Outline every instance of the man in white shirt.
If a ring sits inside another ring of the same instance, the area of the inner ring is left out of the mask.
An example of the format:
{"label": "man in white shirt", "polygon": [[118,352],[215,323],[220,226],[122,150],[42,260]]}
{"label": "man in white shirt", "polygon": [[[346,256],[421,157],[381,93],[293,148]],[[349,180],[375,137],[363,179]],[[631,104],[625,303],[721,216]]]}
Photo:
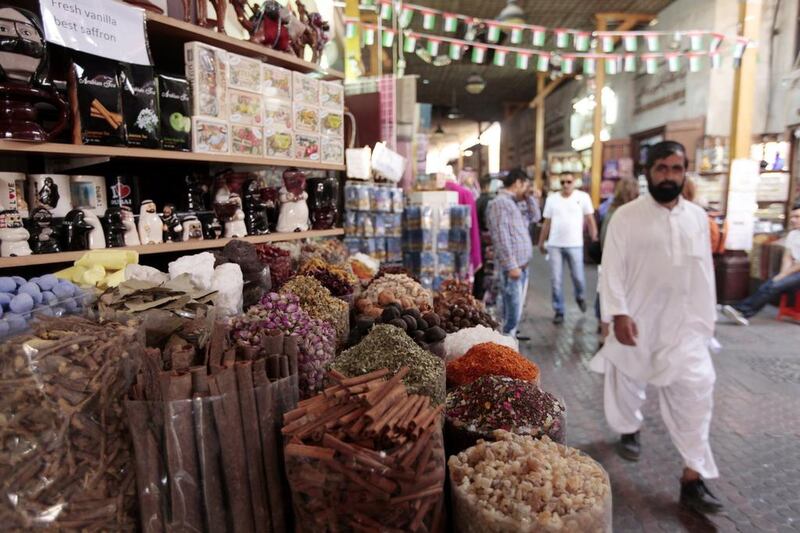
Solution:
{"label": "man in white shirt", "polygon": [[561,179],[561,192],[547,196],[543,214],[544,222],[539,241],[539,247],[544,255],[548,253],[551,270],[552,302],[555,314],[554,323],[559,324],[563,323],[564,317],[563,286],[563,262],[567,262],[569,266],[574,288],[576,301],[582,312],[586,312],[585,293],[585,281],[583,265],[583,236],[584,224],[588,225],[592,242],[597,240],[597,230],[591,198],[587,193],[575,189],[575,177],[570,174],[562,174]]}
{"label": "man in white shirt", "polygon": [[604,408],[608,424],[622,436],[617,449],[623,458],[636,462],[640,454],[639,432],[643,419],[641,411],[648,383],[657,387],[661,414],[673,442],[684,462],[680,496],[681,505],[699,512],[718,512],[722,507],[702,480],[719,476],[709,443],[715,373],[708,346],[714,330],[715,316],[715,284],[707,216],[703,209],[681,197],[688,162],[684,147],[678,143],[667,141],[655,145],[649,150],[646,168],[649,194],[621,206],[610,220],[604,245],[600,288],[603,320],[613,321],[613,330],[604,346],[590,363],[590,369],[605,373]]}
{"label": "man in white shirt", "polygon": [[759,287],[757,291],[747,299],[732,305],[727,305],[722,308],[724,314],[741,325],[749,325],[748,318],[756,314],[768,303],[776,297],[782,294],[794,294],[800,290],[800,202],[794,205],[790,215],[790,231],[785,240],[781,268],[777,275]]}

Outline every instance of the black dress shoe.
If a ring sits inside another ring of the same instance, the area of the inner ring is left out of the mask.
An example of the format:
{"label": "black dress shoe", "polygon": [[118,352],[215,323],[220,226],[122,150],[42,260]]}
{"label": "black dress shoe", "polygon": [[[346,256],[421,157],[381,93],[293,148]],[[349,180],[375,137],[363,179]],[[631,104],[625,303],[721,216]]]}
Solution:
{"label": "black dress shoe", "polygon": [[688,481],[681,481],[680,504],[685,507],[699,513],[716,513],[722,510],[723,506],[721,502],[709,491],[702,479]]}
{"label": "black dress shoe", "polygon": [[639,437],[639,433],[638,431],[634,433],[621,435],[620,441],[617,446],[617,450],[620,456],[625,459],[631,461],[638,461],[641,453],[641,447]]}
{"label": "black dress shoe", "polygon": [[587,305],[585,301],[586,300],[578,300],[577,303],[582,313],[585,313],[587,309]]}
{"label": "black dress shoe", "polygon": [[553,323],[557,325],[562,324],[564,321],[564,315],[559,313],[556,313],[553,320]]}
{"label": "black dress shoe", "polygon": [[531,339],[530,337],[524,334],[518,333],[516,335],[516,339],[520,341],[530,341]]}

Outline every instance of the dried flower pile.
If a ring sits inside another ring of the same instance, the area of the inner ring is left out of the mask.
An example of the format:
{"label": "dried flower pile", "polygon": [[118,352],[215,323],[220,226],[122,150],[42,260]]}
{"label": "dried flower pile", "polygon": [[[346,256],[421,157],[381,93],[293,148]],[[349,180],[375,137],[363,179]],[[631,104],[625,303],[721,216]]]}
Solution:
{"label": "dried flower pile", "polygon": [[310,276],[316,279],[331,292],[332,295],[338,297],[345,297],[353,294],[355,287],[358,282],[356,276],[343,267],[333,265],[319,258],[314,258],[303,265],[300,271],[302,275]]}
{"label": "dried flower pile", "polygon": [[333,297],[328,289],[323,286],[317,279],[302,274],[291,279],[281,288],[280,293],[285,294],[291,293],[297,296],[301,306],[311,317],[325,321],[332,325],[336,331],[337,339],[337,345],[343,344],[347,338],[349,331],[349,306],[343,300]]}
{"label": "dried flower pile", "polygon": [[489,342],[476,345],[471,348],[461,357],[447,363],[447,386],[459,386],[468,384],[485,375],[499,375],[538,383],[539,375],[539,367],[525,358],[513,349],[497,344]]}
{"label": "dried flower pile", "polygon": [[598,463],[578,450],[552,442],[547,436],[540,440],[499,430],[494,435],[496,442],[480,442],[475,446],[450,458],[448,462],[453,491],[455,530],[467,533],[512,531],[525,532],[539,531],[580,532],[603,532],[611,530],[611,491],[607,474]]}

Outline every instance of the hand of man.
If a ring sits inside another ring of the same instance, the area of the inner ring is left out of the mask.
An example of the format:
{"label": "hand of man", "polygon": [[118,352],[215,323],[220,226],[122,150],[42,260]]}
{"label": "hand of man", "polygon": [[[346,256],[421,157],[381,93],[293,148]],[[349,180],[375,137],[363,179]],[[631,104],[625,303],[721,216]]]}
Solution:
{"label": "hand of man", "polygon": [[614,317],[614,330],[615,336],[620,343],[627,346],[636,346],[636,340],[638,336],[638,329],[633,319],[627,315],[618,315]]}
{"label": "hand of man", "polygon": [[508,271],[508,275],[511,279],[516,280],[520,278],[522,274],[522,273],[521,269],[517,268],[515,268]]}

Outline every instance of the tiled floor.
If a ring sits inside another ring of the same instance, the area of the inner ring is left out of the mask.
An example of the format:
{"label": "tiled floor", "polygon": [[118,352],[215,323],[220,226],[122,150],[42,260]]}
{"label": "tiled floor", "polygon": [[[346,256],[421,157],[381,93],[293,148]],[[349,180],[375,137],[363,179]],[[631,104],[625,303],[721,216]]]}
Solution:
{"label": "tiled floor", "polygon": [[[564,325],[554,327],[549,299],[549,275],[544,261],[538,255],[532,266],[532,281],[522,330],[533,338],[520,348],[542,368],[542,387],[561,396],[566,400],[568,419],[568,443],[589,453],[604,465],[611,477],[614,501],[614,530],[618,532],[685,531],[800,531],[800,325],[775,321],[775,308],[766,309],[746,327],[720,323],[716,332],[724,350],[714,357],[718,377],[715,392],[715,408],[711,439],[721,477],[708,485],[726,505],[726,513],[706,519],[681,510],[677,503],[681,463],[659,414],[655,395],[651,394],[644,409],[645,423],[642,433],[643,451],[639,463],[627,463],[614,453],[616,437],[605,424],[602,403],[602,377],[589,371],[585,365],[596,350],[596,321],[591,310],[583,316],[574,304],[569,305]],[[595,270],[587,271],[590,293],[593,299]],[[565,290],[568,298],[572,297],[571,282],[567,280]]]}

